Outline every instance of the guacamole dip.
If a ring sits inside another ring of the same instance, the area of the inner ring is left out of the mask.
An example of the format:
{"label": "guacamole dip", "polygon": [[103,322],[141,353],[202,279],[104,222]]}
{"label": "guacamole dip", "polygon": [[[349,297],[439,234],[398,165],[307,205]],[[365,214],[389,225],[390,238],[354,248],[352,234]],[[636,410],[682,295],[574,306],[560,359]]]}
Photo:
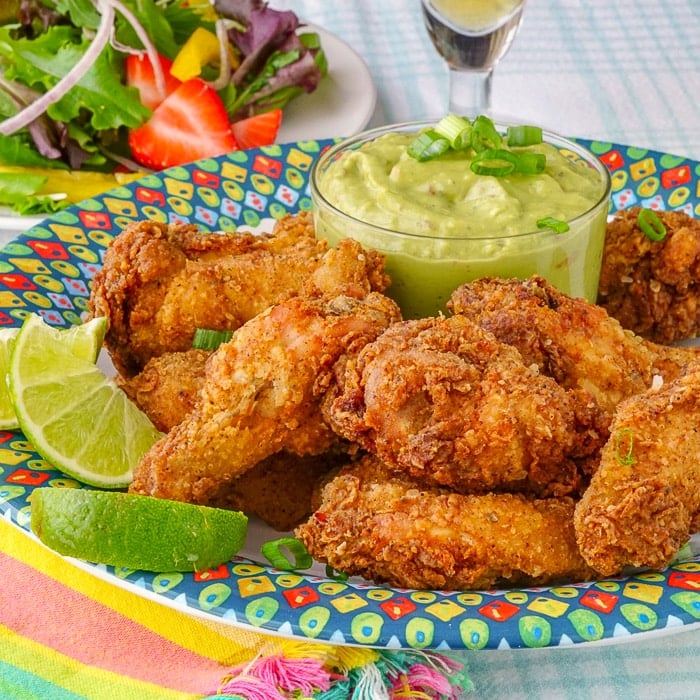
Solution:
{"label": "guacamole dip", "polygon": [[[584,148],[553,135],[537,145],[510,149],[545,154],[545,170],[537,174],[480,175],[471,171],[472,149],[454,150],[428,161],[419,161],[408,154],[408,147],[416,137],[416,129],[391,131],[331,148],[316,164],[311,183],[317,234],[333,243],[348,236],[387,255],[387,271],[394,280],[388,292],[399,303],[406,318],[432,315],[444,310],[444,305],[455,287],[482,276],[526,277],[537,273],[565,292],[595,302],[604,240],[610,182],[606,169]],[[537,221],[550,218],[568,222],[569,230],[561,233],[539,228]]]}
{"label": "guacamole dip", "polygon": [[501,177],[477,175],[470,168],[472,151],[452,151],[428,162],[418,162],[406,152],[415,135],[410,133],[389,133],[344,154],[327,169],[322,180],[324,195],[330,204],[354,217],[382,227],[410,234],[451,238],[508,236],[537,230],[537,220],[549,217],[566,221],[585,212],[597,203],[604,191],[604,185],[597,171],[565,157],[556,147],[546,143],[514,150],[545,153],[547,161],[545,172],[536,175],[512,174]]}

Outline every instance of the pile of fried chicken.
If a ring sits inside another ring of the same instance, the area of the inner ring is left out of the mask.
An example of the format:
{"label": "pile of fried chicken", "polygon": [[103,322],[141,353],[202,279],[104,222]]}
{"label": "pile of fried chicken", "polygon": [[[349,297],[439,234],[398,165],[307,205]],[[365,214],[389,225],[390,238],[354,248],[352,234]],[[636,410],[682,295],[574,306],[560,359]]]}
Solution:
{"label": "pile of fried chicken", "polygon": [[[334,248],[316,237],[309,213],[286,216],[268,233],[202,233],[194,225],[167,225],[145,221],[129,225],[111,244],[91,289],[91,314],[109,318],[106,345],[124,390],[164,434],[136,467],[130,492],[247,511],[280,531],[293,530],[314,557],[337,571],[402,588],[464,590],[590,580],[623,572],[627,567],[664,568],[700,525],[700,367],[696,349],[669,344],[695,334],[700,326],[700,298],[695,287],[700,256],[700,224],[686,215],[666,213],[667,238],[652,244],[636,226],[637,211],[629,209],[609,224],[598,306],[565,295],[541,279],[481,279],[454,289],[445,315],[406,321],[386,291],[390,284],[381,255],[347,239]],[[197,328],[234,332],[214,350],[192,349]]]}

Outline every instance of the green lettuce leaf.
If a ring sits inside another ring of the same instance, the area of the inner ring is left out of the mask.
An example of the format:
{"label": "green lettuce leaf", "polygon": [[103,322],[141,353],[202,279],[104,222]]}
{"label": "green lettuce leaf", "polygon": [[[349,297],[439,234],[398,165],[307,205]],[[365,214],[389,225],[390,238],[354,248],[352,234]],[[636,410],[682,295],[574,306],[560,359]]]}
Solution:
{"label": "green lettuce leaf", "polygon": [[54,200],[47,196],[36,196],[36,194],[46,182],[46,178],[35,174],[0,173],[0,205],[7,206],[21,215],[29,215],[45,213],[52,213],[66,207],[66,203]]}
{"label": "green lettuce leaf", "polygon": [[[136,127],[150,116],[151,111],[140,103],[138,90],[123,85],[121,62],[111,47],[107,46],[74,88],[47,109],[47,113],[53,119],[67,123],[80,117],[83,109],[89,111],[91,127],[96,130],[115,129],[121,126]],[[89,44],[89,40],[83,38],[80,43],[73,43],[74,33],[65,27],[59,26],[32,40],[25,39],[13,40],[7,35],[0,44],[0,52],[6,55],[7,49],[11,52],[13,63],[6,71],[6,77],[12,80],[19,80],[26,85],[43,92],[51,88],[72,69],[80,59]]]}
{"label": "green lettuce leaf", "polygon": [[46,158],[40,155],[26,135],[20,135],[6,136],[0,134],[0,163],[7,165],[25,167],[47,167],[68,170],[70,166],[59,160]]}
{"label": "green lettuce leaf", "polygon": [[[75,27],[82,27],[88,29],[96,29],[100,22],[100,14],[97,10],[93,0],[54,0],[55,10],[64,15],[68,15]],[[125,4],[129,4],[128,0]]]}

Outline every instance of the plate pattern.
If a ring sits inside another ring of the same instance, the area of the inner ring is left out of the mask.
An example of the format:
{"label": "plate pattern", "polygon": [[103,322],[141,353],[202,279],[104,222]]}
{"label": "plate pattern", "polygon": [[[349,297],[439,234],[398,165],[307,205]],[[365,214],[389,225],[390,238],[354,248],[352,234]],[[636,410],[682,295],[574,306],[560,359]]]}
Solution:
{"label": "plate pattern", "polygon": [[[400,590],[352,580],[347,583],[305,574],[279,571],[244,557],[199,574],[153,573],[86,564],[95,574],[188,612],[270,632],[335,643],[418,649],[487,649],[556,646],[615,639],[700,623],[700,555],[675,563],[668,570],[577,585],[510,590],[463,592]],[[0,325],[17,326],[28,313],[37,312],[54,325],[80,323],[86,311],[91,279],[99,268],[108,245],[129,222],[147,218],[169,223],[190,221],[206,231],[256,227],[264,218],[278,219],[286,213],[309,209],[308,174],[315,157],[334,141],[321,139],[243,151],[154,174],[54,215],[0,250]],[[577,139],[601,157],[613,179],[612,211],[638,204],[659,209],[678,209],[700,217],[700,164],[679,157],[639,148]],[[81,487],[43,461],[20,432],[0,432],[0,515],[28,533],[31,489],[41,486]]]}

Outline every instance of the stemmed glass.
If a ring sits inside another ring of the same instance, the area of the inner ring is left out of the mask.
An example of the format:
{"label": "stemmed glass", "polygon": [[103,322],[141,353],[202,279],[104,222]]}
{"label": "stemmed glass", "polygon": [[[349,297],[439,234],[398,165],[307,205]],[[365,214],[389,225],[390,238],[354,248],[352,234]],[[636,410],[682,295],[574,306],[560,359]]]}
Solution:
{"label": "stemmed glass", "polygon": [[449,112],[470,117],[491,113],[491,82],[494,68],[499,60],[506,54],[520,26],[525,0],[421,0],[425,24],[431,39],[437,51],[447,62],[449,69]]}

